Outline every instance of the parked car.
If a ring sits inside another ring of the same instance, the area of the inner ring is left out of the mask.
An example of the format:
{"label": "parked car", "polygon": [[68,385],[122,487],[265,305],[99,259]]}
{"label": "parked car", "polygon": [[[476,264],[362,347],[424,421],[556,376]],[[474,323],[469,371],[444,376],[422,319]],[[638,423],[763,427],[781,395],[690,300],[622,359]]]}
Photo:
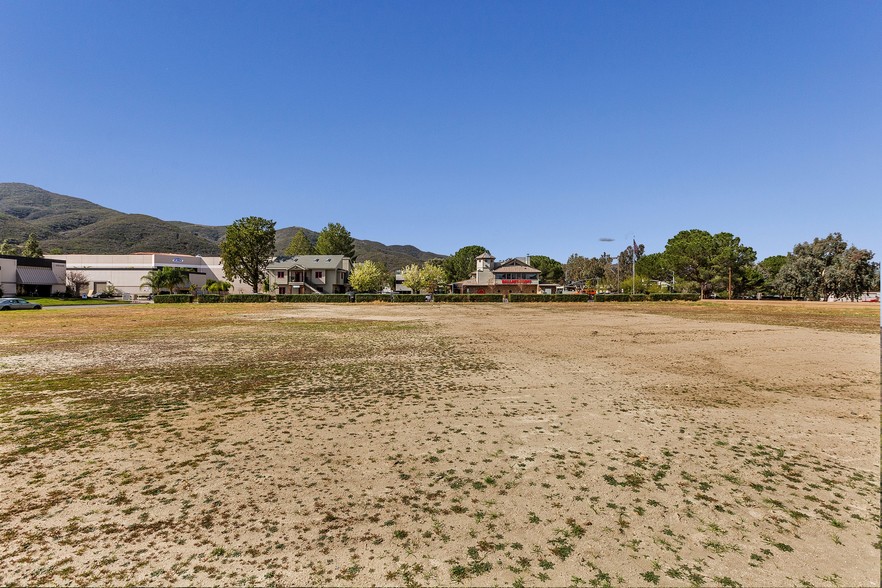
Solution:
{"label": "parked car", "polygon": [[0,298],[0,311],[13,310],[40,309],[43,307],[39,304],[31,303],[19,298]]}

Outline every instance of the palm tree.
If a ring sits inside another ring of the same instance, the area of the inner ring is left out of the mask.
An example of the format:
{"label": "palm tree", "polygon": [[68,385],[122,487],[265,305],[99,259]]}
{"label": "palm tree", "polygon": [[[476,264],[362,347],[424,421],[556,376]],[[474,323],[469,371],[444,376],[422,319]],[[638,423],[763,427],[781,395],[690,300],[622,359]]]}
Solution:
{"label": "palm tree", "polygon": [[176,287],[189,281],[189,273],[185,268],[169,267],[162,267],[150,271],[142,280],[142,286],[148,286],[154,294],[166,288],[173,293]]}
{"label": "palm tree", "polygon": [[221,294],[225,294],[232,289],[232,284],[228,282],[220,280],[220,281],[209,279],[206,282],[205,290],[211,292]]}

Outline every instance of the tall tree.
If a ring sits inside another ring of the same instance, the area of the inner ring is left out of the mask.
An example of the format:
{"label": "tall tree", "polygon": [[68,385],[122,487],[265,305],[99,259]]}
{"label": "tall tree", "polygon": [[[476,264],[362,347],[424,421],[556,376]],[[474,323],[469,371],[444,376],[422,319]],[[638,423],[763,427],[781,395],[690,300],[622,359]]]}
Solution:
{"label": "tall tree", "polygon": [[0,247],[0,255],[18,255],[18,249],[14,244],[9,243],[8,239],[4,239]]}
{"label": "tall tree", "polygon": [[313,244],[308,238],[303,230],[304,229],[298,229],[284,253],[289,256],[311,255],[315,252]]}
{"label": "tall tree", "polygon": [[456,282],[467,279],[476,268],[476,258],[484,253],[488,252],[487,248],[477,245],[471,245],[460,248],[456,253],[445,259],[442,265],[446,271],[451,281]]}
{"label": "tall tree", "polygon": [[23,257],[38,258],[43,258],[43,253],[35,234],[31,233],[28,238],[22,246],[21,254]]}
{"label": "tall tree", "polygon": [[349,232],[342,224],[336,223],[329,223],[319,234],[315,246],[315,253],[322,255],[342,255],[350,258],[353,262],[356,259],[354,241]]}
{"label": "tall tree", "polygon": [[678,277],[698,284],[699,289],[702,299],[711,289],[711,283],[716,274],[713,262],[714,254],[714,243],[713,236],[707,231],[694,229],[681,231],[668,240],[664,253],[672,269]]}
{"label": "tall tree", "polygon": [[440,286],[447,283],[448,277],[446,270],[440,265],[426,262],[420,270],[420,278],[423,287],[430,293],[434,293],[438,290]]}
{"label": "tall tree", "polygon": [[421,270],[418,264],[411,264],[402,269],[402,282],[405,287],[410,289],[414,293],[419,293],[423,286],[423,283]]}
{"label": "tall tree", "polygon": [[541,271],[541,279],[546,283],[562,283],[564,276],[564,270],[561,263],[549,257],[541,255],[530,255],[530,265]]}
{"label": "tall tree", "polygon": [[349,282],[352,288],[358,292],[375,292],[380,290],[388,278],[388,273],[383,266],[371,260],[367,260],[363,262],[354,264],[353,269],[349,277]]}
{"label": "tall tree", "polygon": [[251,287],[256,294],[263,281],[266,268],[271,261],[275,248],[275,221],[257,217],[251,216],[237,220],[227,228],[226,235],[220,246],[221,250],[221,259],[226,276],[240,279]]}
{"label": "tall tree", "polygon": [[719,280],[725,284],[729,300],[749,286],[756,277],[751,271],[756,260],[756,252],[751,248],[741,244],[740,238],[726,232],[722,232],[713,236],[714,255],[712,260]]}
{"label": "tall tree", "polygon": [[857,297],[863,292],[870,290],[874,283],[878,264],[872,262],[873,252],[848,245],[839,233],[831,233],[825,238],[815,238],[811,243],[805,242],[796,245],[777,274],[774,285],[783,295],[818,300],[827,300],[831,297]]}

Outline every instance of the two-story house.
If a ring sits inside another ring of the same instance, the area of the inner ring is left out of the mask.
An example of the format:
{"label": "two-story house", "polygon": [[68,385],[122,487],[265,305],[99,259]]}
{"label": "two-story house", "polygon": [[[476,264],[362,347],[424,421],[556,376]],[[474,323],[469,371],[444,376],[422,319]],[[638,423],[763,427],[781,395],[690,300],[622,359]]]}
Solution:
{"label": "two-story house", "polygon": [[275,284],[274,291],[278,294],[323,294],[346,293],[349,289],[349,276],[352,270],[352,263],[351,259],[342,255],[303,255],[292,257],[280,257],[266,267],[272,282]]}
{"label": "two-story house", "polygon": [[541,271],[530,265],[529,258],[512,258],[499,264],[495,263],[495,257],[488,253],[484,253],[476,258],[476,271],[466,280],[457,284],[457,289],[463,293],[482,294],[541,293],[540,285]]}

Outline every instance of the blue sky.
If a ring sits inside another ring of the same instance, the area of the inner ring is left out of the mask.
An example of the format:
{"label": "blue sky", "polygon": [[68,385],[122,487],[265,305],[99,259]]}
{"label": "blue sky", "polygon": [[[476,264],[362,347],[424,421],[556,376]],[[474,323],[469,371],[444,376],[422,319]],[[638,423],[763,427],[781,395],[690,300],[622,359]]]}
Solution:
{"label": "blue sky", "polygon": [[622,250],[634,236],[654,252],[682,228],[733,232],[762,257],[788,252],[794,244],[839,230],[848,241],[880,253],[882,173],[882,5],[878,2],[620,2],[401,2],[0,1],[0,181],[25,182],[121,210],[198,223],[224,225],[244,216],[256,215],[317,230],[329,222],[341,222],[357,237],[450,254],[463,245],[482,244],[499,257],[541,253],[564,261],[573,251],[589,256]]}

